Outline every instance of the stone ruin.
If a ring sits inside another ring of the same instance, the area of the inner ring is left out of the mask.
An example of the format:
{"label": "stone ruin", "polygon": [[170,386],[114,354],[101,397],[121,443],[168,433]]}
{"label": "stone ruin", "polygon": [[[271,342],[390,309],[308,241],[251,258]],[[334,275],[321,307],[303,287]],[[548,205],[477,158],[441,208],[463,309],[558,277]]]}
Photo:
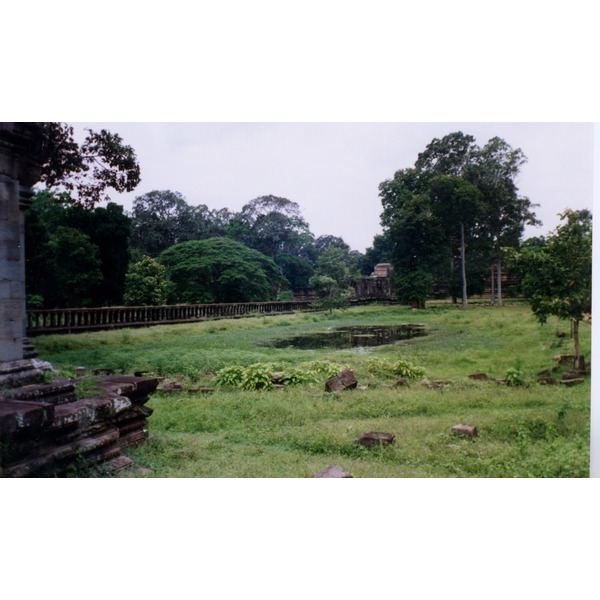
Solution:
{"label": "stone ruin", "polygon": [[43,133],[39,123],[0,123],[0,476],[11,477],[63,475],[73,470],[103,464],[107,469],[116,470],[131,465],[131,460],[121,454],[121,449],[141,443],[148,436],[147,419],[153,411],[145,405],[159,381],[152,378],[126,377],[96,377],[91,381],[92,397],[82,398],[72,380],[54,377],[52,365],[36,359],[35,351],[25,336],[26,307],[25,302],[24,211],[28,206],[34,193],[32,187],[40,178],[42,161]]}
{"label": "stone ruin", "polygon": [[388,263],[381,263],[376,265],[370,276],[362,278],[354,283],[356,299],[367,299],[390,300],[392,297],[391,278],[393,271],[392,265]]}

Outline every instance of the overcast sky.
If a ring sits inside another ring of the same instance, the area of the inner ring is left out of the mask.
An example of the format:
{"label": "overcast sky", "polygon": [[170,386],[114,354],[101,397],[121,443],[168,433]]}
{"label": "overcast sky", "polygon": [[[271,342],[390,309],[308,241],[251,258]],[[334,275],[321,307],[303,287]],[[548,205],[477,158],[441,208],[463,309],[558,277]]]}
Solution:
{"label": "overcast sky", "polygon": [[526,236],[545,234],[559,223],[556,214],[566,208],[592,208],[592,173],[593,125],[575,123],[232,123],[73,123],[76,130],[83,133],[85,127],[96,129],[103,127],[120,134],[135,150],[141,166],[142,181],[133,193],[113,195],[113,200],[124,205],[129,210],[135,197],[154,190],[179,191],[191,205],[205,204],[212,209],[225,207],[237,212],[247,202],[259,196],[271,194],[296,201],[315,236],[327,234],[341,236],[354,249],[362,252],[371,245],[374,235],[381,232],[379,221],[382,206],[377,193],[379,183],[393,176],[396,170],[413,166],[418,154],[433,139],[458,130],[475,136],[478,144],[483,145],[494,136],[500,136],[514,148],[521,148],[529,159],[518,180],[519,192],[541,206],[535,211],[544,226],[526,231]]}

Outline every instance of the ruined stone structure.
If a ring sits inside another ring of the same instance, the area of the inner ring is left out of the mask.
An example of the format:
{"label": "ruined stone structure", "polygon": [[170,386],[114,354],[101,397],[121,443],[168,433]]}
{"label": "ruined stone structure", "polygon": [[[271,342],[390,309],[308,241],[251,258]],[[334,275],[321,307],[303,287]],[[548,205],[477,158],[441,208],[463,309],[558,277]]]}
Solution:
{"label": "ruined stone structure", "polygon": [[380,263],[375,266],[374,270],[370,276],[362,278],[355,282],[355,298],[362,300],[388,300],[392,299],[391,278],[393,271],[392,265],[388,263]]}
{"label": "ruined stone structure", "polygon": [[77,394],[74,382],[63,378],[52,377],[53,370],[50,364],[36,359],[29,343],[24,339],[26,310],[25,291],[24,212],[33,196],[32,186],[40,179],[42,161],[43,133],[41,125],[33,123],[0,123],[0,477],[13,477],[62,475],[72,470],[103,464],[113,470],[128,466],[132,461],[120,453],[122,449],[140,443],[148,436],[146,419],[152,412],[145,404],[159,382],[153,378],[119,377],[97,377],[92,382],[91,397],[83,398]]}

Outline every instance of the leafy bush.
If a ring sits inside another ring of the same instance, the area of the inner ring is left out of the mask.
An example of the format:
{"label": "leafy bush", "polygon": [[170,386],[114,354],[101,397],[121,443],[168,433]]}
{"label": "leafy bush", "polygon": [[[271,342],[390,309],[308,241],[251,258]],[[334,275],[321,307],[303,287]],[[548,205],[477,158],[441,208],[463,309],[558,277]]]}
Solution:
{"label": "leafy bush", "polygon": [[425,370],[422,366],[417,366],[405,359],[400,358],[393,362],[383,359],[373,359],[369,360],[367,368],[368,372],[372,374],[376,374],[386,376],[390,376],[402,377],[408,379],[415,379],[423,377],[425,374]]}
{"label": "leafy bush", "polygon": [[300,368],[307,371],[316,377],[318,375],[324,375],[328,379],[332,378],[345,368],[339,364],[324,360],[314,361],[300,364]]}
{"label": "leafy bush", "polygon": [[515,387],[525,385],[525,380],[522,371],[516,368],[510,368],[506,373],[505,378],[507,386]]}
{"label": "leafy bush", "polygon": [[237,387],[241,384],[244,374],[244,368],[238,365],[226,367],[218,371],[215,376],[215,384],[220,387]]}
{"label": "leafy bush", "polygon": [[273,370],[272,365],[261,363],[256,363],[244,369],[241,381],[239,387],[245,390],[266,390],[272,388],[272,376]]}
{"label": "leafy bush", "polygon": [[311,362],[303,363],[297,367],[279,366],[268,363],[255,363],[246,367],[236,365],[223,368],[216,373],[214,383],[220,387],[235,387],[247,390],[267,390],[272,388],[273,382],[273,373],[277,371],[283,372],[283,376],[279,380],[282,385],[295,385],[313,383],[324,377],[329,379],[345,368],[329,361],[313,361]]}

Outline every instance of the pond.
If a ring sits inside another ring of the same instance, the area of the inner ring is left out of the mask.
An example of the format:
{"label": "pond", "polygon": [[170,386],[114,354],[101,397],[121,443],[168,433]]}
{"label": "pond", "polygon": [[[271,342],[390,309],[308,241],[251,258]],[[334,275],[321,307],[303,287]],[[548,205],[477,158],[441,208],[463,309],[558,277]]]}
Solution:
{"label": "pond", "polygon": [[417,324],[407,324],[395,326],[363,326],[330,328],[325,331],[315,332],[299,336],[270,340],[259,345],[277,348],[286,348],[290,347],[309,350],[327,348],[338,349],[371,347],[392,344],[399,340],[403,340],[426,335],[425,325]]}

